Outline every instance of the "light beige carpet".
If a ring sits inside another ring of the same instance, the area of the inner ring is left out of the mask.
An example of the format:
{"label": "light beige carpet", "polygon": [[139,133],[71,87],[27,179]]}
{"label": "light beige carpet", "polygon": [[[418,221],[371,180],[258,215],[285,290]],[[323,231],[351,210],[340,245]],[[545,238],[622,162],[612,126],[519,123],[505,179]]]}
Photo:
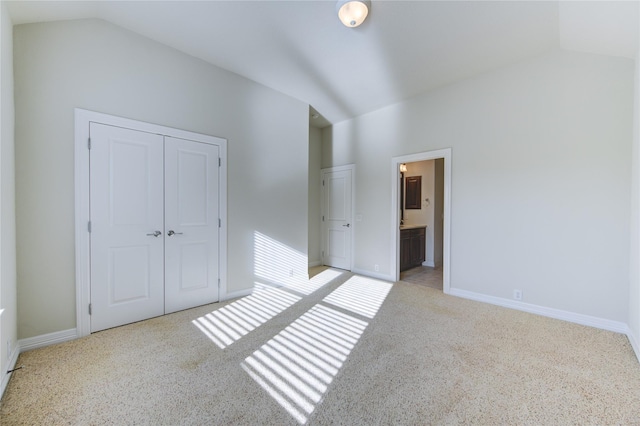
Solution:
{"label": "light beige carpet", "polygon": [[453,297],[427,287],[399,282],[389,290],[385,283],[355,278],[347,272],[307,296],[287,290],[269,291],[238,302],[209,305],[102,332],[81,339],[21,354],[17,364],[25,367],[14,373],[0,406],[1,425],[228,425],[342,424],[347,425],[408,424],[560,425],[564,424],[597,425],[640,424],[640,366],[625,336],[613,333]]}

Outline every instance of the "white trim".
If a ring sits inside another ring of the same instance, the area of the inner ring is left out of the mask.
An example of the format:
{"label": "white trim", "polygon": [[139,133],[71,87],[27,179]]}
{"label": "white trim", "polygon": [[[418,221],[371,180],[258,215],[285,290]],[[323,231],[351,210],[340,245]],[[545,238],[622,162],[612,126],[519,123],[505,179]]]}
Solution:
{"label": "white trim", "polygon": [[227,299],[227,170],[227,140],[222,138],[182,130],[76,108],[75,113],[75,212],[76,274],[76,328],[78,337],[82,337],[90,334],[90,317],[88,311],[88,306],[90,302],[90,259],[89,255],[90,243],[87,225],[90,219],[89,210],[89,161],[87,145],[90,123],[94,122],[177,138],[212,144],[219,146],[221,163],[219,170],[219,202],[221,225],[219,233],[219,276],[220,280],[219,291],[219,301]]}
{"label": "white trim", "polygon": [[228,294],[227,293],[225,297],[220,299],[220,301],[225,301],[239,298],[251,295],[253,292],[253,288],[248,288],[250,289],[239,290]]}
{"label": "white trim", "polygon": [[640,362],[640,342],[637,340],[635,335],[633,331],[630,327],[628,327],[627,336],[632,347],[639,362]]}
{"label": "white trim", "polygon": [[454,296],[486,303],[557,319],[605,330],[616,332],[629,335],[629,328],[626,323],[557,309],[512,300],[478,293],[456,288],[451,288],[449,294]]}
{"label": "white trim", "polygon": [[[71,329],[67,330],[61,331],[38,336],[18,340],[10,356],[7,368],[8,372],[16,367],[19,354],[31,350],[69,341],[78,338],[77,329]],[[8,373],[4,372],[0,386],[0,397],[2,397],[13,373]]]}
{"label": "white trim", "polygon": [[[89,137],[89,123],[93,115],[83,110],[75,109],[75,150],[74,154],[75,172],[75,240],[76,294],[76,328],[79,336],[85,336],[90,334],[90,319],[86,308],[90,302],[90,271],[89,258],[90,244],[89,235],[86,231],[86,224],[90,218],[89,207],[89,155],[86,144]],[[84,223],[83,230],[79,229],[80,223]]]}
{"label": "white trim", "polygon": [[[321,239],[321,253],[324,253],[325,249],[324,232],[324,225],[322,222],[322,217],[324,214],[325,205],[324,207],[324,185],[322,185],[323,180],[326,173],[345,171],[351,171],[351,194],[352,206],[350,222],[351,224],[351,243],[349,271],[353,271],[354,263],[354,253],[356,224],[354,220],[355,215],[356,185],[356,164],[349,164],[347,165],[339,166],[321,169],[320,183],[321,185],[321,213],[320,224],[322,232]],[[321,256],[321,264],[324,264],[324,256]]]}
{"label": "white trim", "polygon": [[70,329],[38,336],[22,339],[17,342],[20,350],[20,353],[39,348],[61,343],[75,339],[79,337],[76,329]]}
{"label": "white trim", "polygon": [[393,275],[378,273],[380,272],[372,272],[372,271],[355,268],[350,272],[352,272],[359,275],[368,277],[382,280],[391,282],[395,282]]}
{"label": "white trim", "polygon": [[13,373],[8,373],[6,372],[12,370],[15,368],[20,351],[20,346],[19,341],[13,349],[12,353],[10,354],[9,359],[7,366],[7,370],[2,373],[2,380],[0,383],[0,398],[3,396],[10,379]]}
{"label": "white trim", "polygon": [[390,273],[395,278],[391,281],[398,281],[400,277],[399,244],[400,231],[399,228],[399,197],[398,184],[400,177],[399,164],[406,163],[444,158],[444,174],[443,239],[443,292],[450,295],[450,264],[451,224],[451,185],[452,151],[451,147],[443,149],[408,155],[393,157],[391,163],[391,177],[392,189],[391,194],[392,198],[391,203],[391,240],[390,244],[391,250]]}
{"label": "white trim", "polygon": [[219,145],[220,164],[219,171],[219,213],[220,217],[219,240],[219,277],[220,281],[219,290],[219,300],[225,300],[227,296],[227,266],[228,244],[227,246],[228,228],[227,201],[227,172],[228,168],[227,145],[227,140],[222,138],[218,138],[221,142]]}

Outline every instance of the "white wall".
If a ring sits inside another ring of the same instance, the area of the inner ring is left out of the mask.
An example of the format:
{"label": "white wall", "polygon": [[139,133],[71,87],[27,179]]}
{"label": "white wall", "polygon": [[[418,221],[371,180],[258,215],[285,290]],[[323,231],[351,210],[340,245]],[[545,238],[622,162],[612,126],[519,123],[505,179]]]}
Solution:
{"label": "white wall", "polygon": [[[635,67],[634,76],[635,78],[634,87],[633,142],[632,169],[631,220],[630,273],[629,310],[629,317],[628,322],[630,329],[629,336],[637,357],[640,359],[640,45],[635,60]],[[640,8],[638,14],[638,20],[640,23]]]}
{"label": "white wall", "polygon": [[323,167],[356,163],[358,188],[355,210],[364,217],[355,236],[355,268],[373,272],[373,264],[380,264],[380,273],[391,275],[391,185],[389,173],[392,157],[452,147],[451,288],[510,300],[515,288],[523,290],[523,302],[614,321],[628,321],[629,271],[630,164],[633,99],[633,60],[558,51],[534,59],[500,69],[333,126],[323,132]]}
{"label": "white wall", "polygon": [[228,138],[228,293],[239,293],[254,286],[254,240],[256,231],[277,241],[306,257],[308,247],[308,105],[260,85],[140,36],[99,20],[81,20],[16,26],[14,33],[16,112],[16,191],[18,258],[18,335],[21,339],[75,328],[74,225],[74,111],[76,107],[221,137]]}
{"label": "white wall", "polygon": [[[0,312],[0,372],[2,376],[0,380],[0,396],[2,393],[10,376],[4,373],[14,365],[17,354],[17,327],[16,272],[15,209],[14,138],[13,42],[13,26],[4,2],[0,2]],[[7,341],[11,347],[11,354],[7,349]]]}
{"label": "white wall", "polygon": [[308,223],[308,261],[311,266],[316,266],[321,264],[321,225],[320,220],[321,214],[321,190],[320,185],[322,141],[321,138],[321,130],[314,127],[309,127],[309,185],[308,194],[309,206],[308,210],[309,214]]}

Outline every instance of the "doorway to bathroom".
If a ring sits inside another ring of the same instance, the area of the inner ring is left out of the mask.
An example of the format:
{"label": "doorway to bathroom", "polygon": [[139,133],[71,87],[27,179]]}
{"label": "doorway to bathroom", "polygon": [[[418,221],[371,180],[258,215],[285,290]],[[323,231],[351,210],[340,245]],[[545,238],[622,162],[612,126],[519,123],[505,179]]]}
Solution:
{"label": "doorway to bathroom", "polygon": [[438,289],[449,293],[451,183],[451,148],[392,158],[392,252],[395,259],[393,263],[396,279]]}
{"label": "doorway to bathroom", "polygon": [[399,243],[400,265],[400,280],[414,284],[425,286],[443,291],[442,259],[443,237],[444,162],[442,158],[400,164],[399,186],[400,196],[400,236]]}

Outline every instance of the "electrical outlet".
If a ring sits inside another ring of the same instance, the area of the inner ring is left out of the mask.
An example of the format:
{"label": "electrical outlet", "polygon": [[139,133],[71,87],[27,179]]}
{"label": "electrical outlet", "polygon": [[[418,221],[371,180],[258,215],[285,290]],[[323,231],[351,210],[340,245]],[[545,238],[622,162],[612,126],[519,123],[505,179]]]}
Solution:
{"label": "electrical outlet", "polygon": [[379,272],[379,265],[377,264],[375,264],[374,267],[375,272]]}
{"label": "electrical outlet", "polygon": [[517,289],[514,289],[513,292],[513,299],[516,300],[522,300],[522,291]]}

